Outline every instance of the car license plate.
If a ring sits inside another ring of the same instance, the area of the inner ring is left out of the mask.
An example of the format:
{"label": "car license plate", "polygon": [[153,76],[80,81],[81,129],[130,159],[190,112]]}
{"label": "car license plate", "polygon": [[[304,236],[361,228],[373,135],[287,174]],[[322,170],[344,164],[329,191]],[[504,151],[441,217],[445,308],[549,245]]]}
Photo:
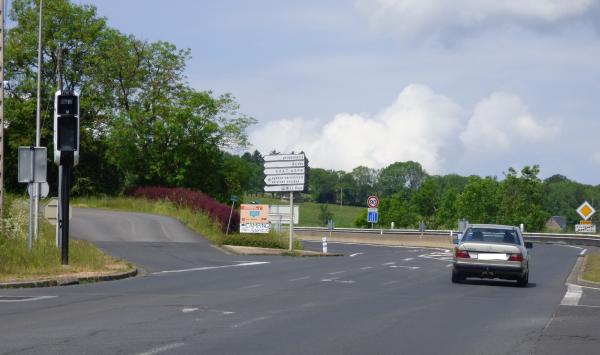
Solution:
{"label": "car license plate", "polygon": [[481,260],[507,260],[506,254],[500,253],[478,253],[478,259]]}

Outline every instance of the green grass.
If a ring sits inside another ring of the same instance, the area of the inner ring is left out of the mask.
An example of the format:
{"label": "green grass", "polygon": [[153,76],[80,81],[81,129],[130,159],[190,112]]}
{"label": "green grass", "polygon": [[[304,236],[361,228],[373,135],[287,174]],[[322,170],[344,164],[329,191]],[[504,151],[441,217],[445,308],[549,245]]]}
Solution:
{"label": "green grass", "polygon": [[[329,212],[333,213],[333,217],[336,227],[355,227],[354,223],[359,214],[364,211],[367,207],[345,206],[341,206],[337,204],[327,204]],[[299,226],[325,226],[319,221],[321,203],[303,202],[297,203],[293,203],[299,206],[299,213],[300,215]],[[259,203],[274,205],[289,205],[289,201],[287,201],[266,197],[247,196],[243,199],[248,203],[252,201]]]}
{"label": "green grass", "polygon": [[5,229],[0,231],[0,282],[17,281],[37,279],[44,279],[58,277],[83,277],[131,270],[132,266],[124,261],[118,260],[106,255],[89,242],[77,240],[70,240],[69,247],[69,265],[65,266],[61,264],[60,250],[55,246],[55,228],[42,218],[40,220],[39,240],[34,240],[32,251],[28,251],[28,222],[29,207],[26,199],[12,197],[7,200],[6,207]]}
{"label": "green grass", "polygon": [[589,253],[585,258],[584,270],[582,276],[584,280],[595,282],[600,282],[600,253]]}
{"label": "green grass", "polygon": [[[102,208],[115,210],[141,212],[157,214],[171,217],[179,220],[192,230],[204,237],[214,244],[219,245],[227,244],[232,245],[288,249],[289,241],[286,232],[277,233],[273,232],[266,234],[241,234],[231,231],[227,237],[222,231],[220,227],[213,222],[207,215],[193,211],[188,208],[178,208],[173,204],[167,201],[155,201],[126,197],[104,197],[100,198],[96,197],[89,197],[87,198],[78,198],[73,201],[74,207],[81,207]],[[302,244],[298,241],[294,241],[294,249],[302,249]]]}

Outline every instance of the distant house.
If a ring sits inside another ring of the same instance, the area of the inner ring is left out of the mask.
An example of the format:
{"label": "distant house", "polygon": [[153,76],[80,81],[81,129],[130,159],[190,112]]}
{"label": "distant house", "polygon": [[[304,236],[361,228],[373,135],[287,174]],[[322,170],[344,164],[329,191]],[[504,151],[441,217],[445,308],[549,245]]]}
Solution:
{"label": "distant house", "polygon": [[552,216],[546,223],[546,229],[550,231],[562,231],[566,230],[566,218],[563,216]]}

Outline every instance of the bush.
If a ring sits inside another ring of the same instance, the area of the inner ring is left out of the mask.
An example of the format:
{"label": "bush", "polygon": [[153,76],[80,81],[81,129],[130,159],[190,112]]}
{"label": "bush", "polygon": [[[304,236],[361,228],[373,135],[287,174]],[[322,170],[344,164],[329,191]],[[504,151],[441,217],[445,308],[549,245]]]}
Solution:
{"label": "bush", "polygon": [[[287,236],[273,232],[270,233],[261,235],[253,234],[237,234],[226,236],[222,244],[230,245],[245,246],[260,247],[264,248],[289,249],[289,240]],[[294,249],[302,249],[300,241],[294,240]]]}
{"label": "bush", "polygon": [[[150,200],[167,200],[171,202],[178,208],[188,208],[195,211],[200,211],[205,213],[214,221],[218,224],[223,232],[227,231],[227,226],[231,210],[231,206],[219,202],[204,193],[185,188],[146,187],[139,187],[133,191],[132,196],[138,198],[144,198]],[[239,212],[234,210],[231,216],[230,231],[234,231],[239,230],[239,225],[240,217]]]}

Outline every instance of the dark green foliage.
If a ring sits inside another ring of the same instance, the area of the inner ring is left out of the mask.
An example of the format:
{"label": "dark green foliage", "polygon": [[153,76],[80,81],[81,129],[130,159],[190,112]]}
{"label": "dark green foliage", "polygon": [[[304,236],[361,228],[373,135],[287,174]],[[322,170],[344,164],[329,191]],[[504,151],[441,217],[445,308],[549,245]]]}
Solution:
{"label": "dark green foliage", "polygon": [[322,225],[327,225],[329,221],[333,219],[333,214],[328,208],[328,204],[322,204],[318,207],[320,208],[319,215],[319,221],[320,221]]}
{"label": "dark green foliage", "polygon": [[[271,233],[262,235],[248,234],[235,234],[225,237],[223,244],[226,245],[248,246],[265,248],[288,249],[289,247],[289,238],[283,235],[279,235],[275,233]],[[293,244],[294,249],[302,249],[300,241],[295,240]]]}

